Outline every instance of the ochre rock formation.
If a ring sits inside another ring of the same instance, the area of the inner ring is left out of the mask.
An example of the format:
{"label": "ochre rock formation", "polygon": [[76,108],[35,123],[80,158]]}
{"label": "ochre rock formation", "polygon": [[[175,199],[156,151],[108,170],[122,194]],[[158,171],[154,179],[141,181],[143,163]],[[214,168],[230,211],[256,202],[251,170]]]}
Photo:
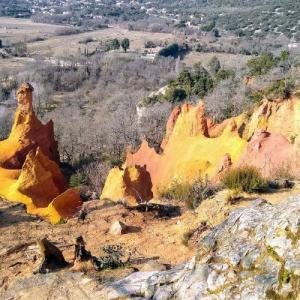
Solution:
{"label": "ochre rock formation", "polygon": [[[152,186],[152,191],[155,196],[159,195],[159,191],[166,189],[175,181],[191,183],[200,177],[218,181],[228,168],[244,165],[251,165],[260,169],[264,176],[272,177],[286,168],[290,172],[294,174],[300,174],[300,169],[296,161],[300,154],[300,101],[294,97],[286,100],[270,101],[266,99],[258,106],[254,107],[253,111],[244,113],[238,116],[226,120],[219,124],[216,124],[205,116],[204,104],[200,102],[195,106],[188,104],[174,108],[166,125],[166,134],[161,146],[162,153],[158,153],[144,141],[137,152],[128,151],[126,160],[122,169],[113,169],[108,176],[101,198],[107,198],[114,200],[126,198],[122,177],[125,169],[138,166],[146,168],[150,175]],[[135,201],[139,200],[135,196]]]}
{"label": "ochre rock formation", "polygon": [[111,199],[116,201],[121,200],[125,200],[128,205],[135,205],[136,203],[140,203],[145,202],[153,198],[152,188],[152,184],[150,175],[146,168],[138,165],[124,168],[124,169],[116,167],[111,170],[107,178],[107,183],[104,188],[102,194],[102,199]]}
{"label": "ochre rock formation", "polygon": [[16,112],[13,126],[8,139],[0,142],[0,165],[3,167],[13,169],[20,169],[25,161],[26,156],[29,151],[40,147],[44,154],[52,160],[59,162],[59,157],[57,148],[57,144],[54,138],[53,122],[51,121],[44,125],[39,121],[34,112],[32,105],[32,95],[33,89],[30,84],[24,84],[17,90],[18,107]]}
{"label": "ochre rock formation", "polygon": [[47,218],[53,223],[57,223],[64,219],[69,218],[79,210],[81,205],[81,201],[79,193],[75,190],[67,190],[67,183],[57,163],[59,159],[57,148],[57,144],[54,139],[53,126],[52,121],[45,125],[38,120],[33,110],[32,103],[32,94],[33,88],[28,84],[23,84],[17,93],[18,103],[18,107],[15,116],[14,124],[8,139],[0,142],[0,196],[10,201],[22,202],[26,205],[28,213],[35,214]]}
{"label": "ochre rock formation", "polygon": [[299,164],[297,161],[296,151],[295,146],[288,141],[284,136],[277,133],[270,133],[263,130],[257,130],[254,134],[247,146],[246,150],[240,158],[237,165],[250,165],[255,167],[260,170],[263,176],[270,177],[280,175],[280,173],[288,171],[291,175],[295,175],[299,170]]}
{"label": "ochre rock formation", "polygon": [[300,132],[300,103],[299,99],[295,97],[291,97],[290,99],[273,101],[264,100],[262,104],[254,111],[249,120],[247,125],[247,129],[245,132],[245,138],[251,137],[256,130],[259,129],[265,130],[265,131],[282,135],[290,141],[294,138],[298,136]]}

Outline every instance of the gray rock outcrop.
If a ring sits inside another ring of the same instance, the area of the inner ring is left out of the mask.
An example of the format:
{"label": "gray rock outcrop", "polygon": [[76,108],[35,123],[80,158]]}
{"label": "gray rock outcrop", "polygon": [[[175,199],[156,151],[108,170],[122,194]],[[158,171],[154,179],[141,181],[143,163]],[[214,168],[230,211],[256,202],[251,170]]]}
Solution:
{"label": "gray rock outcrop", "polygon": [[207,236],[199,242],[199,252],[193,260],[186,264],[169,271],[149,273],[135,273],[124,279],[104,287],[103,294],[109,299],[116,299],[120,297],[127,297],[131,299],[154,299],[158,300],[169,299],[265,299],[296,299],[300,294],[300,245],[299,241],[300,235],[300,196],[288,199],[278,206],[273,206],[262,200],[256,200],[251,207],[235,210],[224,223],[218,226]]}

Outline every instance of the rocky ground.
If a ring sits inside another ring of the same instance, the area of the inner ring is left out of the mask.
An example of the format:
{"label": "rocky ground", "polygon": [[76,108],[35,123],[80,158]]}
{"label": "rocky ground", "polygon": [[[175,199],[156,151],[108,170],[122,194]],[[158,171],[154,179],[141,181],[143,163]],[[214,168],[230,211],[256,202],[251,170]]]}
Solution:
{"label": "rocky ground", "polygon": [[[102,299],[140,298],[169,299],[173,294],[182,299],[199,299],[200,296],[209,299],[224,298],[229,299],[244,295],[243,299],[262,299],[268,293],[274,295],[291,295],[298,284],[298,241],[298,222],[300,218],[300,198],[296,197],[285,200],[288,196],[300,194],[300,185],[296,184],[293,189],[259,196],[269,202],[257,201],[256,195],[231,204],[226,202],[227,191],[221,191],[215,197],[206,200],[194,211],[188,210],[183,203],[168,203],[168,205],[178,205],[182,215],[159,216],[157,212],[144,212],[126,208],[122,205],[109,205],[97,200],[84,203],[86,214],[85,219],[74,218],[63,224],[54,226],[37,218],[26,214],[22,205],[0,201],[0,299],[32,299],[33,294],[39,293],[39,299]],[[75,238],[81,235],[85,238],[87,248],[96,256],[102,256],[101,248],[106,245],[120,244],[130,256],[130,263],[119,269],[97,272],[91,269],[76,270],[72,269]],[[62,250],[70,266],[59,272],[33,275],[39,264],[40,257],[36,245],[36,240],[46,237]],[[115,221],[120,221],[127,225],[125,233],[114,235],[109,231]],[[198,253],[197,262],[192,258]]]}

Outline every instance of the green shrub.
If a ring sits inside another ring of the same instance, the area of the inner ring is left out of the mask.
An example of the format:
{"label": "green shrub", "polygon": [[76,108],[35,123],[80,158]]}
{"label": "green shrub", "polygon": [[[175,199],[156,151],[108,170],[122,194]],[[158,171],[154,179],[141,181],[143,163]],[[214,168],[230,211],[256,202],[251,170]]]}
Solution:
{"label": "green shrub", "polygon": [[186,26],[186,25],[185,21],[180,21],[179,23],[175,24],[175,28],[181,29],[179,28],[185,28]]}
{"label": "green shrub", "polygon": [[168,57],[174,57],[176,58],[181,55],[185,53],[189,50],[189,48],[188,44],[184,43],[179,45],[178,43],[173,43],[169,45],[160,50],[158,54],[159,56]]}
{"label": "green shrub", "polygon": [[87,179],[85,175],[82,173],[78,172],[74,174],[70,177],[70,179],[69,186],[73,188],[79,188],[83,186],[87,185]]}
{"label": "green shrub", "polygon": [[210,197],[214,195],[218,190],[216,186],[213,186],[206,182],[200,179],[191,184],[186,182],[180,182],[175,180],[171,183],[170,187],[164,190],[159,191],[159,196],[164,199],[169,200],[174,200],[185,201],[188,208],[193,209],[197,207],[201,202],[201,201]]}
{"label": "green shrub", "polygon": [[127,53],[127,49],[128,50],[130,46],[130,42],[128,38],[124,38],[121,42],[120,45],[125,53],[126,51]]}
{"label": "green shrub", "polygon": [[111,42],[111,47],[113,50],[117,50],[120,49],[120,45],[121,47],[119,40],[115,38],[115,40],[114,38]]}
{"label": "green shrub", "polygon": [[186,99],[187,95],[186,91],[182,88],[178,87],[169,87],[166,92],[164,97],[168,102],[175,103],[181,102]]}
{"label": "green shrub", "polygon": [[247,65],[249,69],[249,74],[253,76],[258,76],[263,75],[267,73],[273,68],[277,65],[277,59],[275,58],[274,57],[272,53],[262,53],[258,58],[250,59],[247,63]]}
{"label": "green shrub", "polygon": [[254,92],[250,92],[248,96],[252,102],[256,103],[260,103],[263,99],[263,93],[259,91],[252,91]]}
{"label": "green shrub", "polygon": [[215,76],[215,82],[218,83],[223,80],[226,80],[230,78],[234,78],[235,76],[235,72],[231,69],[220,69]]}
{"label": "green shrub", "polygon": [[193,79],[194,85],[192,89],[193,94],[198,96],[199,97],[203,97],[209,93],[213,88],[213,80],[211,76],[207,70],[200,64],[195,64],[193,68]]}
{"label": "green shrub", "polygon": [[246,167],[242,167],[230,170],[223,175],[222,181],[223,185],[227,188],[233,190],[238,190],[244,192],[250,193],[257,192],[261,192],[265,191],[268,187],[268,182],[264,179],[260,173],[256,168],[248,166],[244,166]]}
{"label": "green shrub", "polygon": [[294,83],[292,81],[288,80],[279,80],[275,82],[266,90],[266,97],[270,100],[276,99],[278,98],[283,99],[287,99],[292,93],[295,87]]}

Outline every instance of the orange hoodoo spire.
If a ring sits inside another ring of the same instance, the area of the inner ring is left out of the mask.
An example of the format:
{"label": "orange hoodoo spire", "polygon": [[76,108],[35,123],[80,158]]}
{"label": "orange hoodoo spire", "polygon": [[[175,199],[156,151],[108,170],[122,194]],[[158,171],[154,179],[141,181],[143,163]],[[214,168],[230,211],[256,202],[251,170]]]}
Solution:
{"label": "orange hoodoo spire", "polygon": [[12,129],[8,139],[0,143],[1,147],[3,151],[0,155],[0,165],[10,168],[19,169],[21,168],[25,160],[27,153],[31,150],[36,150],[38,146],[49,158],[59,163],[59,157],[57,147],[57,143],[54,138],[53,122],[49,121],[45,126],[38,120],[33,109],[32,100],[33,87],[27,83],[21,85],[17,92],[17,96],[18,106],[16,111]]}
{"label": "orange hoodoo spire", "polygon": [[66,181],[59,168],[59,156],[57,148],[57,143],[54,138],[53,122],[51,121],[45,125],[40,122],[33,109],[32,100],[33,88],[28,82],[21,85],[17,92],[17,98],[18,104],[12,129],[8,139],[0,142],[0,196],[8,200],[19,202],[26,204],[28,213],[36,214],[49,219],[53,223],[57,223],[63,218],[71,217],[73,213],[79,210],[81,205],[81,201],[79,193],[74,190],[67,190],[67,186]]}

